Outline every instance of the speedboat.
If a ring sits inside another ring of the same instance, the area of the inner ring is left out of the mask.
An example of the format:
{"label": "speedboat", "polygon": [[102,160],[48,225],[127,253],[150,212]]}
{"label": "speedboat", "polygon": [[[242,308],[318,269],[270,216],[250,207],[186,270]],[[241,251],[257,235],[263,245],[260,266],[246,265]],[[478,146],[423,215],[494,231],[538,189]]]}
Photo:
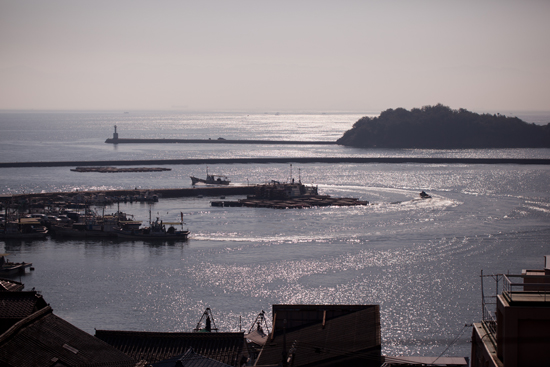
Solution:
{"label": "speedboat", "polygon": [[422,199],[425,199],[432,198],[431,196],[424,191],[423,191],[419,194]]}

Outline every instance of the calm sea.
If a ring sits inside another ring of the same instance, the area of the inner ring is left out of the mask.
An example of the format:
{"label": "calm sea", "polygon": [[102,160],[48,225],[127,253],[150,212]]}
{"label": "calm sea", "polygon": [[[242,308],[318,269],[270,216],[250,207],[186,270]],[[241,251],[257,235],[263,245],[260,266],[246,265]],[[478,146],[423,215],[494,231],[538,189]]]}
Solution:
{"label": "calm sea", "polygon": [[[522,269],[543,267],[543,255],[550,255],[550,167],[521,165],[313,164],[272,165],[227,164],[208,167],[209,172],[228,175],[234,184],[252,184],[298,177],[305,183],[317,185],[321,193],[339,197],[356,197],[373,203],[365,207],[336,207],[295,210],[210,207],[211,198],[162,199],[151,207],[145,204],[124,204],[119,209],[147,221],[149,213],[166,221],[178,220],[181,211],[192,236],[186,244],[150,243],[138,241],[80,240],[0,241],[0,252],[8,253],[11,260],[32,262],[36,270],[21,277],[27,289],[38,289],[58,315],[93,335],[95,329],[166,331],[191,331],[207,306],[213,310],[216,326],[223,332],[249,328],[257,313],[276,303],[380,304],[384,354],[469,356],[471,328],[464,326],[481,319],[480,273],[520,273]],[[0,162],[247,157],[361,156],[476,157],[505,157],[550,158],[550,149],[450,150],[366,150],[336,146],[280,146],[171,144],[111,145],[103,142],[112,135],[115,124],[121,138],[199,138],[313,140],[336,140],[364,114],[199,114],[172,112],[129,112],[36,112],[0,113]],[[190,175],[205,176],[206,166],[174,166],[162,173],[71,173],[73,167],[0,169],[0,194],[101,189],[191,187]],[[424,189],[434,198],[420,201],[418,194]],[[105,212],[115,212],[118,207],[106,207]]]}

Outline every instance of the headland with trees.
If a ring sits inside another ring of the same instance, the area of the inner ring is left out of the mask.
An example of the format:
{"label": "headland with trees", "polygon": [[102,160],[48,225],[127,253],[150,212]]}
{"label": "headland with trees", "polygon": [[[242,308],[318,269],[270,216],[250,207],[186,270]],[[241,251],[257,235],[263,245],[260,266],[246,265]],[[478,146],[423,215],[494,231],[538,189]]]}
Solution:
{"label": "headland with trees", "polygon": [[499,114],[479,114],[463,109],[454,110],[441,104],[408,110],[401,108],[384,110],[378,117],[362,117],[336,142],[341,145],[365,148],[398,148],[443,149],[494,148],[550,148],[550,123],[546,125],[538,125],[526,122],[516,117],[509,117]]}

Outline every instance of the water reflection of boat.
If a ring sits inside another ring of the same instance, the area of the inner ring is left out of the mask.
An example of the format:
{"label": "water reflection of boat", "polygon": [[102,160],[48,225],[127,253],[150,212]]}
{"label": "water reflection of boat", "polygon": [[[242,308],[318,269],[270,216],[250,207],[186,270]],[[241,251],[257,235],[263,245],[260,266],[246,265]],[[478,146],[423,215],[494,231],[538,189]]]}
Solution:
{"label": "water reflection of boat", "polygon": [[229,180],[227,176],[223,175],[212,175],[208,173],[208,167],[207,170],[206,179],[202,179],[192,176],[190,176],[192,183],[193,186],[198,183],[210,184],[221,185],[229,185],[231,181]]}

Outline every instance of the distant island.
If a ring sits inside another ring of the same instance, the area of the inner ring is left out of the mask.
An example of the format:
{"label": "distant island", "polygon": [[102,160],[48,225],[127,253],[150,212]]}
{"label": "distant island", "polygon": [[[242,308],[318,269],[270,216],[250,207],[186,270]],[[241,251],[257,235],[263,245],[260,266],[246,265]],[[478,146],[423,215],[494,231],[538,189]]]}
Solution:
{"label": "distant island", "polygon": [[336,142],[341,145],[364,148],[407,148],[440,149],[491,148],[550,148],[550,123],[544,126],[527,123],[516,117],[508,117],[498,114],[478,114],[464,109],[454,110],[441,104],[436,105],[408,110],[401,108],[384,110],[378,117],[364,117],[359,120]]}

